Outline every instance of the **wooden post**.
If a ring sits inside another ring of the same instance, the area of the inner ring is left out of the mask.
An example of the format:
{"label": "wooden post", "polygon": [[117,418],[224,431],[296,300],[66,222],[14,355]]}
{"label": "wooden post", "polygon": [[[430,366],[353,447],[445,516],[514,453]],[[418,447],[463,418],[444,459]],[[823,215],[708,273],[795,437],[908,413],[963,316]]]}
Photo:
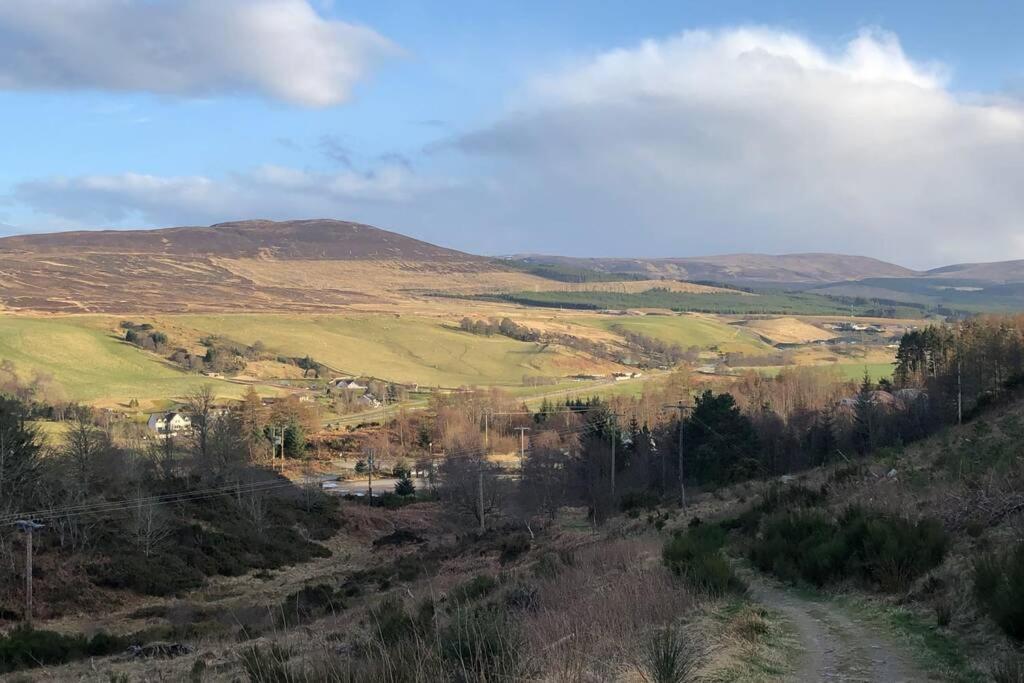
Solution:
{"label": "wooden post", "polygon": [[29,525],[26,531],[26,557],[25,580],[25,622],[30,630],[33,625],[33,526]]}
{"label": "wooden post", "polygon": [[527,427],[516,427],[515,430],[520,432],[520,473],[521,475],[525,465],[525,432],[531,429]]}
{"label": "wooden post", "polygon": [[481,462],[478,472],[478,501],[479,509],[480,531],[482,533],[486,532],[485,521],[485,510],[483,484],[483,466]]}
{"label": "wooden post", "polygon": [[372,478],[374,462],[374,452],[371,450],[368,456],[368,505],[372,507]]}
{"label": "wooden post", "polygon": [[484,481],[483,468],[490,448],[489,429],[489,410],[484,410],[485,436],[485,445],[484,452],[478,466],[478,511],[480,526],[480,533],[486,532],[485,517],[484,491],[483,486]]}
{"label": "wooden post", "polygon": [[686,498],[684,472],[683,434],[683,412],[684,408],[681,405],[679,413],[678,442],[678,462],[681,508],[686,508]]}
{"label": "wooden post", "polygon": [[34,532],[37,529],[43,528],[43,525],[34,522],[30,520],[19,520],[14,523],[18,528],[26,534],[25,588],[25,611],[24,618],[27,626],[30,630],[33,625],[33,566]]}
{"label": "wooden post", "polygon": [[610,481],[611,495],[614,501],[616,486],[616,434],[613,426],[610,434],[611,438],[611,464]]}

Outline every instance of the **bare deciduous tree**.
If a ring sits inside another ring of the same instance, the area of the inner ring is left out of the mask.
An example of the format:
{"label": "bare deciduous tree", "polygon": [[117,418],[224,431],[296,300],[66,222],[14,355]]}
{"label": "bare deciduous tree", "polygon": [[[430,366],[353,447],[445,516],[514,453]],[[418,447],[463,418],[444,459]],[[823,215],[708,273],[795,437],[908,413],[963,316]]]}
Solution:
{"label": "bare deciduous tree", "polygon": [[129,535],[134,545],[147,557],[151,556],[173,531],[169,516],[160,504],[139,500],[133,508],[129,523]]}

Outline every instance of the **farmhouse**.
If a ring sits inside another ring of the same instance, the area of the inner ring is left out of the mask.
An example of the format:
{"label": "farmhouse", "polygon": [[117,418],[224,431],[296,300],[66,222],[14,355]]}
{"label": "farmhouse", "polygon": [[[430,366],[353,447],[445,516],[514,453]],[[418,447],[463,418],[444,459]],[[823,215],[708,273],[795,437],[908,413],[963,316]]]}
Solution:
{"label": "farmhouse", "polygon": [[190,419],[186,414],[177,412],[151,414],[147,424],[149,430],[159,435],[177,434],[188,430],[192,427]]}
{"label": "farmhouse", "polygon": [[331,381],[328,386],[328,393],[335,395],[342,392],[366,392],[368,387],[359,383],[356,379],[337,378]]}

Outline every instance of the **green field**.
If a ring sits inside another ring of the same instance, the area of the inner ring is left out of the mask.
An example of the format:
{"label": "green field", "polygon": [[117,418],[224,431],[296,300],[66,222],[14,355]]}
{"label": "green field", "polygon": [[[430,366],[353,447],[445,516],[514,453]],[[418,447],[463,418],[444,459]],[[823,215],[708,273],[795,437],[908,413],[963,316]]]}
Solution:
{"label": "green field", "polygon": [[[524,376],[563,376],[581,371],[591,362],[567,350],[535,343],[521,342],[497,335],[490,337],[466,333],[436,319],[388,314],[346,315],[233,315],[183,315],[165,318],[171,324],[225,337],[248,345],[260,340],[269,351],[294,356],[309,355],[341,373],[370,376],[401,382],[413,382],[428,386],[499,385],[520,386]],[[164,318],[157,318],[158,328]]]}
{"label": "green field", "polygon": [[[495,385],[519,388],[525,375],[557,377],[593,370],[593,360],[565,348],[465,333],[438,319],[383,314],[314,316],[308,315],[235,314],[213,315],[138,316],[138,322],[149,322],[171,335],[172,344],[195,343],[204,336],[216,335],[246,344],[261,340],[269,352],[294,357],[310,356],[339,372],[431,386]],[[51,376],[58,389],[54,398],[91,402],[137,398],[145,405],[180,397],[201,385],[212,384],[219,397],[237,397],[245,390],[245,385],[184,372],[162,358],[125,343],[114,334],[119,319],[101,316],[72,316],[56,318],[5,316],[0,317],[0,360],[12,360],[22,381],[29,381],[36,372]],[[523,394],[536,395],[547,388],[523,388]]]}
{"label": "green field", "polygon": [[645,335],[672,344],[677,344],[684,349],[695,346],[705,349],[715,347],[724,352],[739,352],[751,354],[771,352],[773,348],[743,327],[728,324],[712,318],[695,315],[649,315],[645,316],[599,316],[574,318],[573,322],[613,332],[618,328]]}
{"label": "green field", "polygon": [[112,398],[127,400],[134,397],[142,401],[178,397],[203,384],[214,384],[219,395],[231,396],[240,395],[241,386],[182,372],[154,355],[138,349],[117,338],[108,330],[112,321],[107,318],[89,316],[58,318],[31,318],[0,316],[0,360],[12,360],[22,381],[30,380],[34,372],[51,375],[64,394],[61,398],[84,401]]}
{"label": "green field", "polygon": [[583,310],[617,310],[658,308],[681,312],[697,312],[721,314],[840,315],[853,316],[920,317],[923,308],[914,305],[830,296],[805,292],[760,291],[754,295],[738,292],[695,293],[674,291],[658,287],[640,292],[590,291],[544,291],[478,295],[471,298],[537,307]]}
{"label": "green field", "polygon": [[862,380],[866,369],[870,378],[876,382],[881,379],[891,379],[894,367],[892,363],[867,363],[843,362],[841,363],[801,366],[770,366],[751,368],[734,368],[738,371],[752,369],[762,374],[770,376],[776,375],[783,369],[794,367],[808,367],[822,371],[836,373],[838,377],[845,380],[858,381]]}

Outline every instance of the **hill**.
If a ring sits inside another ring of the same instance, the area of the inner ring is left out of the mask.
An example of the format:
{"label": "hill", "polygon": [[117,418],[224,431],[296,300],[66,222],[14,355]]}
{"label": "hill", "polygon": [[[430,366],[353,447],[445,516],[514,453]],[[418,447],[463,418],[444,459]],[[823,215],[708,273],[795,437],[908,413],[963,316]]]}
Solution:
{"label": "hill", "polygon": [[973,279],[1005,283],[1024,282],[1024,260],[1012,260],[1003,262],[981,263],[970,263],[956,264],[937,268],[927,271],[927,276],[955,279]]}
{"label": "hill", "polygon": [[552,281],[500,265],[492,260],[441,247],[366,225],[334,220],[271,221],[255,220],[200,227],[183,227],[153,230],[84,231],[0,238],[0,308],[54,312],[141,312],[261,310],[326,310],[359,304],[379,304],[403,298],[412,290],[486,291],[538,287]]}
{"label": "hill", "polygon": [[912,277],[916,271],[869,257],[822,253],[777,255],[755,254],[736,254],[701,257],[669,258],[583,258],[531,255],[511,257],[526,262],[547,262],[605,272],[635,274],[653,277],[716,282],[739,285],[802,285],[860,279],[866,277]]}
{"label": "hill", "polygon": [[383,260],[485,262],[483,258],[438,246],[364,224],[326,219],[285,221],[253,220],[221,223],[206,227],[195,226],[145,230],[120,230],[78,231],[8,237],[0,241],[0,253],[24,252],[41,255],[54,255],[71,253],[225,257],[236,258],[256,257],[292,260]]}

